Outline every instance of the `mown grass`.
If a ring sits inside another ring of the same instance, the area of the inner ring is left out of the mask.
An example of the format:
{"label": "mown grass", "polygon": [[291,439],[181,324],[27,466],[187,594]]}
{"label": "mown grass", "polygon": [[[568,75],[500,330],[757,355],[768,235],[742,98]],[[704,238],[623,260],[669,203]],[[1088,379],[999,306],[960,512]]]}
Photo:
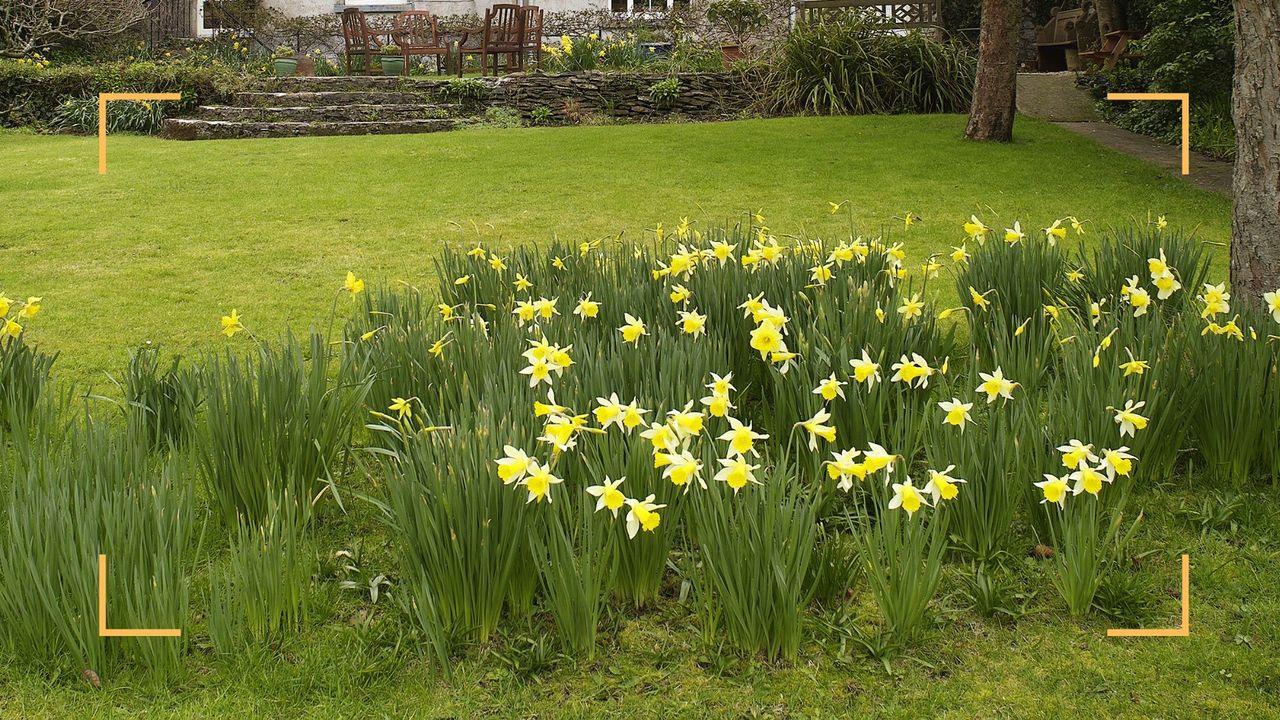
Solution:
{"label": "mown grass", "polygon": [[[237,307],[250,327],[273,337],[287,325],[297,330],[326,322],[334,292],[349,269],[371,280],[422,281],[440,247],[483,239],[490,245],[608,237],[639,238],[661,221],[669,229],[685,214],[703,223],[721,222],[761,208],[777,234],[901,231],[895,217],[909,211],[924,219],[905,238],[913,265],[961,241],[960,223],[974,212],[999,229],[1018,219],[1031,231],[1069,213],[1088,220],[1092,230],[1166,214],[1174,225],[1199,228],[1204,239],[1224,243],[1229,237],[1229,200],[1195,190],[1165,172],[1034,120],[1020,121],[1017,142],[1003,147],[962,141],[963,118],[956,116],[761,119],[731,123],[470,131],[437,135],[181,143],[129,136],[110,138],[108,175],[96,175],[96,138],[0,134],[0,289],[13,296],[44,295],[46,312],[27,337],[48,351],[62,351],[61,376],[103,384],[104,372],[123,366],[127,348],[150,339],[175,352],[216,343],[218,316]],[[848,212],[830,215],[827,203],[847,201]]]}

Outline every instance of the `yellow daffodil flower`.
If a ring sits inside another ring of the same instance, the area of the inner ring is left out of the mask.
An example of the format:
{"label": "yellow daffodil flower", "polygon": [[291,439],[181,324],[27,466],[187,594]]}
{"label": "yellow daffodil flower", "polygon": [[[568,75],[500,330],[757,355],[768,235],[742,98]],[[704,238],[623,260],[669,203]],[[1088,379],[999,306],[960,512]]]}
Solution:
{"label": "yellow daffodil flower", "polygon": [[951,476],[956,466],[950,465],[942,471],[928,470],[930,479],[922,491],[931,495],[933,504],[954,499],[958,494],[958,484],[967,483],[964,479]]}
{"label": "yellow daffodil flower", "polygon": [[1098,457],[1093,453],[1093,444],[1085,444],[1076,439],[1070,439],[1068,443],[1058,447],[1057,450],[1062,453],[1061,460],[1064,467],[1070,470],[1076,470],[1090,463],[1098,463]]}
{"label": "yellow daffodil flower", "polygon": [[1128,453],[1129,448],[1125,445],[1114,450],[1104,449],[1101,453],[1102,467],[1111,480],[1118,475],[1126,478],[1131,474],[1135,457]]}
{"label": "yellow daffodil flower", "polygon": [[1147,361],[1136,359],[1127,347],[1126,352],[1130,358],[1129,361],[1121,363],[1119,367],[1124,370],[1124,378],[1133,375],[1142,375],[1150,366]]}
{"label": "yellow daffodil flower", "polygon": [[618,488],[625,480],[625,477],[621,477],[617,480],[612,482],[606,474],[602,484],[586,488],[587,493],[598,499],[594,511],[598,512],[603,509],[608,509],[616,519],[619,510],[626,505],[626,498]]}
{"label": "yellow daffodil flower", "polygon": [[1019,242],[1025,239],[1025,234],[1021,230],[1019,221],[1015,221],[1013,228],[1006,228],[1004,237],[1005,241],[1011,245],[1015,245]]}
{"label": "yellow daffodil flower", "polygon": [[927,361],[917,353],[913,353],[909,359],[905,353],[901,356],[899,361],[891,366],[895,374],[890,378],[890,382],[899,382],[919,388],[927,388],[929,379],[935,371],[928,365]]}
{"label": "yellow daffodil flower", "polygon": [[982,382],[974,391],[978,393],[985,393],[989,404],[995,401],[996,397],[1002,397],[1006,400],[1012,399],[1012,391],[1018,387],[1018,383],[1010,381],[1004,377],[1001,367],[997,367],[992,374],[979,372]]}
{"label": "yellow daffodil flower", "polygon": [[[244,328],[237,310],[233,309],[230,314],[221,318],[221,330],[224,335],[229,338],[244,330]],[[12,336],[12,329],[10,333]]]}
{"label": "yellow daffodil flower", "polygon": [[880,366],[878,362],[873,361],[869,355],[867,350],[863,348],[861,359],[855,358],[848,361],[853,371],[853,377],[856,382],[861,383],[865,383],[869,388],[875,384],[880,378]]}
{"label": "yellow daffodil flower", "polygon": [[926,503],[920,491],[914,487],[909,476],[901,483],[893,483],[892,487],[894,494],[888,505],[888,509],[904,509],[910,517]]}
{"label": "yellow daffodil flower", "polygon": [[821,408],[809,419],[796,423],[796,427],[802,427],[808,434],[808,446],[811,451],[817,451],[817,438],[821,438],[828,442],[834,442],[836,435],[836,428],[825,424],[832,417],[825,408]]}
{"label": "yellow daffodil flower", "polygon": [[904,320],[909,321],[914,318],[921,316],[924,305],[923,301],[921,301],[918,293],[915,293],[909,300],[905,300],[901,306],[897,309],[898,313],[903,316]]}
{"label": "yellow daffodil flower", "polygon": [[1069,490],[1069,484],[1066,478],[1056,476],[1049,474],[1044,474],[1045,480],[1033,484],[1042,490],[1043,498],[1040,504],[1053,503],[1057,504],[1061,507],[1065,507],[1066,496]]}
{"label": "yellow daffodil flower", "polygon": [[695,311],[679,311],[677,324],[679,325],[683,334],[694,336],[705,335],[705,328],[707,316],[699,314]]}
{"label": "yellow daffodil flower", "polygon": [[564,480],[551,473],[549,468],[535,462],[527,475],[521,482],[525,487],[528,493],[526,503],[547,501],[548,503],[552,502],[551,490],[554,485],[561,484]]}
{"label": "yellow daffodil flower", "polygon": [[728,421],[731,429],[720,435],[717,439],[729,443],[729,454],[745,455],[749,454],[758,458],[759,453],[754,449],[754,442],[761,440],[768,439],[768,435],[755,432],[751,424],[745,424],[735,418],[729,417]]}
{"label": "yellow daffodil flower", "polygon": [[1197,297],[1205,306],[1201,314],[1202,318],[1206,319],[1230,312],[1230,306],[1229,302],[1231,295],[1225,288],[1225,283],[1221,283],[1215,286],[1205,282],[1203,293]]}
{"label": "yellow daffodil flower", "polygon": [[939,401],[938,406],[946,413],[943,422],[945,424],[956,426],[963,432],[966,423],[974,421],[970,413],[974,403],[964,403],[958,398],[954,398],[949,401]]}
{"label": "yellow daffodil flower", "polygon": [[645,500],[627,499],[629,510],[626,520],[628,537],[633,539],[639,531],[652,532],[660,526],[660,517],[657,511],[667,506],[660,504],[654,504],[655,495],[649,494]]}
{"label": "yellow daffodil flower", "polygon": [[627,313],[624,317],[625,324],[618,329],[626,343],[637,344],[640,337],[647,334],[647,330],[644,323],[640,320]]}
{"label": "yellow daffodil flower", "polygon": [[1096,469],[1084,464],[1080,469],[1070,474],[1067,478],[1076,482],[1072,490],[1072,495],[1078,495],[1084,492],[1097,496],[1101,489],[1103,483],[1108,478]]}
{"label": "yellow daffodil flower", "polygon": [[491,255],[489,262],[490,267],[496,272],[501,273],[506,270],[507,267],[504,259],[496,255]]}
{"label": "yellow daffodil flower", "polygon": [[601,304],[599,302],[592,300],[590,291],[587,295],[579,300],[573,314],[577,315],[583,319],[597,318]]}
{"label": "yellow daffodil flower", "polygon": [[740,454],[727,458],[718,459],[722,467],[713,478],[719,482],[725,482],[736,493],[749,484],[760,484],[753,472],[759,469],[759,465],[750,465]]}
{"label": "yellow daffodil flower", "polygon": [[855,460],[862,453],[854,448],[838,452],[832,451],[833,459],[825,463],[829,477],[837,481],[837,487],[846,492],[852,489],[854,479],[861,480],[865,479],[868,471],[866,465]]}
{"label": "yellow daffodil flower", "polygon": [[524,478],[533,467],[537,466],[537,461],[529,456],[523,451],[510,445],[504,445],[505,456],[495,461],[499,478],[505,486],[518,482]]}
{"label": "yellow daffodil flower", "polygon": [[1145,401],[1135,402],[1131,400],[1127,400],[1124,408],[1115,410],[1114,422],[1118,425],[1121,438],[1126,435],[1133,437],[1136,430],[1141,430],[1147,427],[1148,419],[1137,412],[1145,406]]}

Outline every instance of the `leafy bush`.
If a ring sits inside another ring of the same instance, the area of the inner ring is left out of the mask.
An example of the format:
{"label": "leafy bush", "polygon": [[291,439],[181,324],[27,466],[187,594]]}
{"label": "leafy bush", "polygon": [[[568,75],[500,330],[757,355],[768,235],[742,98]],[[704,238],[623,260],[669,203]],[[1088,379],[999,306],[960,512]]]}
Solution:
{"label": "leafy bush", "polygon": [[[217,66],[203,67],[185,64],[149,62],[126,62],[92,65],[67,65],[43,69],[32,65],[0,61],[0,125],[43,129],[56,126],[60,117],[70,121],[65,103],[70,99],[79,117],[86,113],[78,104],[103,92],[182,92],[183,100],[172,104],[176,113],[203,104],[214,104],[226,100],[243,85],[243,77],[229,68]],[[133,109],[117,110],[114,103],[108,119],[117,112],[137,112],[137,103],[118,103],[121,107],[133,105]],[[96,124],[96,99],[93,117]]]}
{"label": "leafy bush", "polygon": [[660,107],[668,107],[673,104],[679,99],[682,88],[679,78],[672,77],[654,83],[650,86],[648,94],[650,101]]}
{"label": "leafy bush", "polygon": [[902,36],[885,30],[878,20],[866,14],[849,14],[842,17],[799,26],[784,43],[767,76],[773,95],[770,103],[775,111],[837,114],[964,112],[969,106],[976,68],[975,56],[957,44],[936,41],[916,31]]}

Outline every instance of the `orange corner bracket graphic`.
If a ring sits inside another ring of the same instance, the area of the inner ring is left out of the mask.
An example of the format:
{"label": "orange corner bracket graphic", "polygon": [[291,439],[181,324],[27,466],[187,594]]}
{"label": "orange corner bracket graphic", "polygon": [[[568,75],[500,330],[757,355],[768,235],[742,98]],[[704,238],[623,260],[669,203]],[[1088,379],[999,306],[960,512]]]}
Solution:
{"label": "orange corner bracket graphic", "polygon": [[1190,618],[1189,597],[1189,555],[1183,553],[1182,558],[1181,585],[1181,627],[1172,629],[1107,629],[1107,637],[1189,637]]}
{"label": "orange corner bracket graphic", "polygon": [[1182,162],[1181,175],[1190,175],[1189,135],[1190,115],[1190,93],[1108,93],[1107,99],[1114,101],[1142,101],[1146,100],[1169,101],[1181,101],[1181,158]]}
{"label": "orange corner bracket graphic", "polygon": [[107,558],[106,554],[99,554],[98,559],[98,612],[99,636],[104,637],[180,637],[182,633],[181,629],[144,629],[138,630],[116,629],[109,629],[107,621]]}
{"label": "orange corner bracket graphic", "polygon": [[98,97],[98,108],[99,170],[99,175],[105,175],[107,170],[106,149],[107,123],[107,105],[109,101],[149,101],[182,100],[182,93],[100,93]]}

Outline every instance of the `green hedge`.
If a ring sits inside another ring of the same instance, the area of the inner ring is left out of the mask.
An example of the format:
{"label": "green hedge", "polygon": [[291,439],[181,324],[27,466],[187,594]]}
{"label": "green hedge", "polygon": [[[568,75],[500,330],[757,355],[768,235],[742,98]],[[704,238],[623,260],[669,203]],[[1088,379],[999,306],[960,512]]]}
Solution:
{"label": "green hedge", "polygon": [[184,97],[168,114],[176,114],[199,105],[224,101],[244,84],[244,77],[229,68],[214,66],[200,66],[177,63],[127,62],[60,66],[44,69],[28,64],[0,61],[0,126],[27,127],[42,130],[50,128],[64,101],[94,96],[102,92],[181,92]]}

